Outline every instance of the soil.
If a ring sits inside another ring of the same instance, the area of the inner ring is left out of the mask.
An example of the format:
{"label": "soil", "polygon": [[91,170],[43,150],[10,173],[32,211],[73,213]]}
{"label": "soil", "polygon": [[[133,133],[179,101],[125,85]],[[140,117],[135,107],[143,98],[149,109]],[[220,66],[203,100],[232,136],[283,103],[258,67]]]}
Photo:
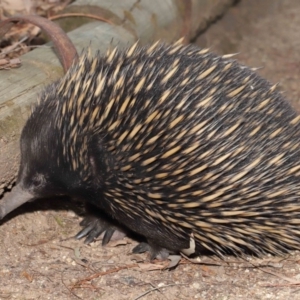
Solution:
{"label": "soil", "polygon": [[[283,257],[266,256],[261,258],[248,257],[241,259],[231,256],[226,257],[222,260],[216,257],[202,256],[200,264],[193,264],[184,259],[175,270],[151,270],[160,267],[163,263],[149,264],[147,254],[137,255],[129,254],[137,242],[126,238],[119,243],[114,241],[105,247],[101,247],[101,242],[97,241],[88,246],[72,238],[80,229],[79,223],[81,219],[82,209],[67,200],[57,199],[49,199],[28,204],[8,216],[0,226],[0,299],[152,299],[218,299],[222,300],[237,299],[300,299],[300,252],[293,252]],[[285,91],[285,95],[300,112],[300,40],[299,36],[300,26],[300,0],[244,0],[231,9],[194,42],[202,47],[209,47],[212,51],[222,54],[239,52],[237,59],[246,65],[254,67],[265,67],[257,72],[272,82],[280,82],[280,88]]]}

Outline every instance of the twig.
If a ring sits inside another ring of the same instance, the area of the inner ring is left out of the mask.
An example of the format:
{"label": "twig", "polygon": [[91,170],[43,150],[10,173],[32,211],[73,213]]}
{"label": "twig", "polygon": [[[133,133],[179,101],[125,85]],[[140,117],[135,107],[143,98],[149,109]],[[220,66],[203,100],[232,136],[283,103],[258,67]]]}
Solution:
{"label": "twig", "polygon": [[114,23],[110,21],[110,20],[100,16],[91,14],[79,13],[63,13],[65,14],[60,14],[52,16],[51,15],[48,19],[52,21],[60,18],[75,17],[85,17],[95,19],[99,21],[101,21],[107,23],[111,25],[114,25]]}
{"label": "twig", "polygon": [[104,272],[99,272],[78,281],[71,287],[71,290],[75,288],[76,288],[82,284],[92,280],[99,277],[109,274],[118,272],[118,271],[131,268],[138,267],[138,265],[137,264],[133,264],[131,265],[127,265],[122,267],[118,267]]}
{"label": "twig", "polygon": [[187,283],[183,284],[185,283],[181,284],[171,284],[159,287],[155,287],[151,289],[148,290],[142,294],[132,300],[136,300],[140,299],[146,295],[152,292],[157,290],[161,292],[160,289],[163,288],[174,286],[185,285],[187,285]]}

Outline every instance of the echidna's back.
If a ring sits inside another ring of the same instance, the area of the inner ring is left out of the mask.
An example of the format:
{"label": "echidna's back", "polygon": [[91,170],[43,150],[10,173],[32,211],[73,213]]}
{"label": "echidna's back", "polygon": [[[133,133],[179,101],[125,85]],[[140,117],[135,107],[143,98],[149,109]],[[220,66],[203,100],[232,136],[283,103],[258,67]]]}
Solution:
{"label": "echidna's back", "polygon": [[244,246],[256,252],[264,251],[279,252],[287,248],[299,245],[300,204],[298,198],[300,194],[300,182],[299,118],[293,109],[271,85],[252,71],[230,59],[223,58],[193,47],[155,45],[150,48],[132,48],[126,52],[113,51],[105,58],[89,59],[85,57],[77,68],[81,74],[87,74],[79,84],[72,72],[61,85],[72,84],[78,95],[86,94],[85,99],[77,99],[79,112],[89,108],[93,116],[82,120],[83,124],[78,130],[91,130],[95,136],[100,136],[104,146],[101,159],[108,168],[103,194],[113,210],[129,220],[143,218],[148,227],[161,225],[161,240],[169,233],[186,239],[192,232],[201,246],[219,253],[228,248],[239,253]]}

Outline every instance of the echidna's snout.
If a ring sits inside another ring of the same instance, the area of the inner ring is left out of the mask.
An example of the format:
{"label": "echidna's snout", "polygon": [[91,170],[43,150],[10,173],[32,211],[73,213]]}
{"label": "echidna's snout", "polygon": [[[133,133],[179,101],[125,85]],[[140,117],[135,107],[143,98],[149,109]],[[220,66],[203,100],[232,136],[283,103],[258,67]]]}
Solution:
{"label": "echidna's snout", "polygon": [[34,198],[34,195],[32,194],[27,190],[23,189],[21,185],[19,184],[14,187],[10,193],[7,193],[1,201],[0,208],[0,220],[4,218],[9,213],[23,204]]}

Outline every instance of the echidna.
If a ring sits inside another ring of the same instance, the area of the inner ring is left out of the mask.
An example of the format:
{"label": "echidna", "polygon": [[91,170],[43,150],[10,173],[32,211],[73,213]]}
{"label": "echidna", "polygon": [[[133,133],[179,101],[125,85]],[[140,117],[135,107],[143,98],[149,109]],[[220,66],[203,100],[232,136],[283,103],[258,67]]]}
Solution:
{"label": "echidna", "polygon": [[[62,195],[79,198],[95,210],[101,212],[124,227],[146,238],[154,254],[164,249],[173,252],[179,252],[190,247],[190,238],[194,238],[196,255],[206,249],[220,255],[228,252],[240,255],[248,251],[257,255],[265,253],[279,254],[291,249],[300,249],[300,117],[276,89],[276,88],[249,68],[241,65],[229,57],[221,57],[192,45],[184,46],[178,43],[171,45],[157,43],[147,47],[141,47],[136,44],[126,50],[115,49],[103,57],[98,53],[95,57],[83,54],[79,63],[73,66],[64,77],[46,88],[23,130],[21,137],[21,163],[16,187],[0,206],[0,218],[30,199]],[[106,241],[114,230],[109,228],[96,218],[96,222],[85,222],[86,227],[79,236],[95,237],[102,231],[107,231]]]}

